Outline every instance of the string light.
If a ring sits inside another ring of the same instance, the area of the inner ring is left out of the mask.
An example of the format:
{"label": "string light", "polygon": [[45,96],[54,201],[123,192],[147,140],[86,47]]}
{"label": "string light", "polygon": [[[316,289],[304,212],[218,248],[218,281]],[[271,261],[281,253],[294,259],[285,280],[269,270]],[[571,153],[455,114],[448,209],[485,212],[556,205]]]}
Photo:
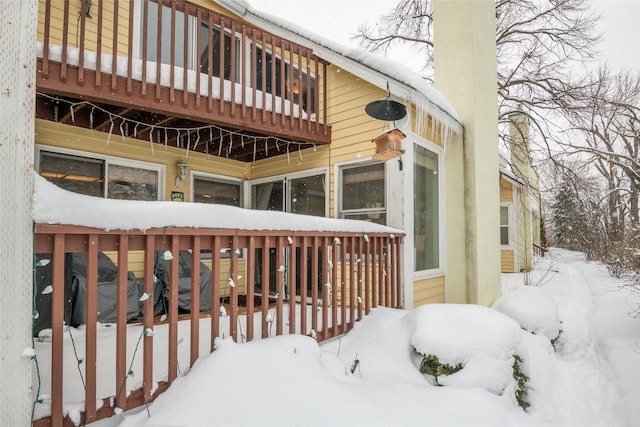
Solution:
{"label": "string light", "polygon": [[[256,162],[256,147],[259,142],[264,142],[265,150],[268,157],[269,142],[273,142],[277,151],[280,152],[280,144],[286,144],[286,152],[288,161],[290,165],[290,144],[297,145],[301,161],[303,148],[312,148],[316,152],[316,144],[312,142],[291,141],[275,136],[261,136],[249,135],[239,131],[232,131],[216,125],[207,125],[195,127],[183,127],[179,128],[148,123],[119,115],[111,112],[96,104],[86,101],[75,102],[38,92],[37,95],[51,100],[57,103],[62,102],[69,104],[71,121],[75,124],[75,107],[82,105],[91,107],[90,122],[93,122],[93,113],[97,110],[109,116],[110,126],[107,139],[108,145],[115,125],[114,120],[122,120],[119,127],[123,143],[128,135],[128,124],[134,125],[133,138],[137,136],[138,126],[151,128],[151,133],[155,130],[164,131],[164,145],[168,146],[168,132],[173,131],[177,132],[176,147],[183,148],[180,137],[182,131],[187,133],[187,157],[190,147],[190,135],[195,132],[197,136],[192,149],[195,150],[199,144],[201,130],[209,130],[209,140],[213,141],[213,130],[219,130],[219,139],[218,156],[222,156],[223,142],[224,136],[229,135],[229,141],[225,152],[228,158],[232,150],[235,137],[240,138],[242,148],[244,148],[246,138],[254,143],[253,161]],[[205,146],[205,152],[208,152],[208,146]],[[152,135],[149,142],[154,142]],[[160,143],[160,137],[156,142]]]}

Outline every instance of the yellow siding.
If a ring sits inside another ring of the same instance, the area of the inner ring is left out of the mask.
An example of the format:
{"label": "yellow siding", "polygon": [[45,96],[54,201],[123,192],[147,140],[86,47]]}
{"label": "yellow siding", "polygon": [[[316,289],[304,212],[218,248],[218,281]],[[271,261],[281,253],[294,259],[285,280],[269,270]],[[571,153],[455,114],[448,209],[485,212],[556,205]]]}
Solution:
{"label": "yellow siding", "polygon": [[[113,2],[103,2],[103,10],[102,21],[103,27],[101,48],[103,53],[107,54],[113,51],[114,6]],[[120,2],[118,9],[118,24],[117,28],[118,40],[118,55],[127,56],[128,36],[129,29],[128,24],[129,2]],[[50,13],[51,24],[50,43],[62,46],[62,34],[64,15],[64,1],[52,1]],[[86,50],[97,51],[98,2],[94,2],[90,11],[92,19],[85,19],[85,32],[84,41]],[[69,2],[68,19],[68,25],[71,30],[70,34],[79,34],[80,23],[78,19],[81,6],[81,1]],[[44,33],[45,7],[45,0],[40,0],[38,10],[38,40],[42,42]],[[71,47],[79,47],[80,36],[68,37],[67,44]]]}
{"label": "yellow siding", "polygon": [[514,250],[501,250],[501,273],[511,273],[515,272],[514,259]]}
{"label": "yellow siding", "polygon": [[513,201],[513,184],[502,177],[500,179],[500,202],[509,202]]}
{"label": "yellow siding", "polygon": [[292,173],[320,167],[327,167],[329,163],[329,146],[317,146],[315,149],[309,148],[299,151],[295,145],[291,145],[288,157],[286,154],[271,158],[258,161],[249,165],[248,170],[250,179],[256,179]]}
{"label": "yellow siding", "polygon": [[445,276],[440,276],[432,278],[413,281],[414,307],[432,303],[444,303],[446,298],[445,289]]}
{"label": "yellow siding", "polygon": [[44,120],[36,119],[36,143],[57,147],[77,150],[89,153],[93,153],[159,164],[166,166],[165,200],[170,200],[171,191],[179,191],[184,193],[185,201],[190,201],[190,184],[187,178],[182,188],[175,187],[175,178],[177,174],[177,162],[182,161],[188,162],[188,170],[217,174],[243,179],[247,178],[248,165],[242,162],[226,159],[195,152],[190,152],[188,157],[185,157],[185,150],[156,144],[151,149],[151,143],[142,141],[132,138],[123,138],[119,136],[111,136],[107,133],[94,131]]}

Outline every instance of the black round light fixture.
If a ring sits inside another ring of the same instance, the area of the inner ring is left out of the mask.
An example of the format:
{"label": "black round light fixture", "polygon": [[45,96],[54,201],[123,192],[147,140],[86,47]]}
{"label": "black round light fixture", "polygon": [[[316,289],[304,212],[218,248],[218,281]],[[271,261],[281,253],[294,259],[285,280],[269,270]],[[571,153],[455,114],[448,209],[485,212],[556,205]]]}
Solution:
{"label": "black round light fixture", "polygon": [[404,118],[407,114],[406,106],[403,104],[392,99],[390,95],[388,82],[387,84],[388,95],[384,98],[380,100],[374,101],[366,105],[365,111],[370,117],[381,120],[390,121],[396,121]]}

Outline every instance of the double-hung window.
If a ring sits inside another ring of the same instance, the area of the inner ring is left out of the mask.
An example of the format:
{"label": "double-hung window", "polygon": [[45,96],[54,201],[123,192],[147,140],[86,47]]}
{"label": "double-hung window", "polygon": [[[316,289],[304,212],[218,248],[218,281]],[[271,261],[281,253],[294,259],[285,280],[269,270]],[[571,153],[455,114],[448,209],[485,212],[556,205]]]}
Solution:
{"label": "double-hung window", "polygon": [[508,246],[509,244],[509,206],[500,206],[500,241],[501,245]]}
{"label": "double-hung window", "polygon": [[342,167],[340,171],[339,216],[343,218],[364,220],[385,225],[387,218],[385,184],[385,163],[368,163],[366,164],[350,165]]}
{"label": "double-hung window", "polygon": [[160,200],[164,171],[161,165],[154,164],[113,157],[91,155],[74,151],[40,147],[37,151],[37,162],[38,172],[49,181],[64,189],[77,193],[99,197],[130,200]]}

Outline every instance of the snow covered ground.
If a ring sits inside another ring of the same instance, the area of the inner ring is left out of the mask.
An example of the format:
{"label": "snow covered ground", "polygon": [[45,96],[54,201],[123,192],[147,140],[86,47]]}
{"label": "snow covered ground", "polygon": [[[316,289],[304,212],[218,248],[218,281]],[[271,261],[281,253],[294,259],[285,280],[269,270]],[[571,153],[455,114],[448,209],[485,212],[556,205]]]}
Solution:
{"label": "snow covered ground", "polygon": [[[218,340],[215,353],[198,361],[190,373],[177,379],[169,390],[148,407],[115,416],[95,425],[146,426],[285,426],[289,425],[342,426],[458,426],[462,425],[513,426],[636,426],[640,416],[640,320],[628,315],[639,304],[638,295],[620,287],[623,282],[609,278],[605,266],[586,262],[583,254],[554,249],[528,274],[503,275],[503,296],[493,309],[471,305],[431,305],[408,311],[377,308],[344,337],[320,344],[306,336],[285,336],[238,345],[230,340]],[[440,362],[464,366],[458,373],[439,377],[440,388],[432,376],[420,374],[418,368],[423,357],[414,350],[438,356]],[[522,359],[521,368],[530,379],[526,387],[526,399],[531,406],[524,412],[516,403],[512,369],[516,354]],[[554,350],[550,339],[560,327],[562,332]],[[525,279],[535,286],[523,286]]]}

